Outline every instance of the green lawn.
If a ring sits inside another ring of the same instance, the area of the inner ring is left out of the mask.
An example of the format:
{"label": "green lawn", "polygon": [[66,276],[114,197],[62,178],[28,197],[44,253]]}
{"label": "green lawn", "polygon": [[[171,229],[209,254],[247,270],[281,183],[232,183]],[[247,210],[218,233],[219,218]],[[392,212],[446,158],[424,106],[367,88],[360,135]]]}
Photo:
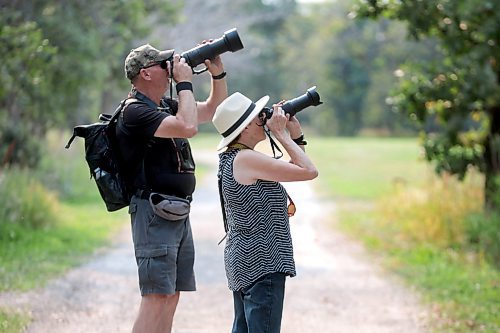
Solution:
{"label": "green lawn", "polygon": [[[332,138],[308,137],[306,151],[312,158],[320,173],[319,178],[321,185],[320,191],[324,194],[342,200],[349,198],[355,200],[372,200],[391,191],[396,183],[415,184],[423,184],[432,174],[431,168],[423,161],[421,151],[416,138]],[[216,147],[221,137],[215,134],[200,134],[191,140],[195,157],[197,149],[212,150],[217,155]],[[258,149],[269,150],[268,143],[258,146]]]}
{"label": "green lawn", "polygon": [[422,160],[421,151],[415,138],[381,138],[377,139],[365,138],[308,138],[307,152],[313,159],[319,169],[321,190],[328,195],[339,199],[372,200],[389,192],[398,183],[412,184],[422,184],[432,172],[427,164]]}

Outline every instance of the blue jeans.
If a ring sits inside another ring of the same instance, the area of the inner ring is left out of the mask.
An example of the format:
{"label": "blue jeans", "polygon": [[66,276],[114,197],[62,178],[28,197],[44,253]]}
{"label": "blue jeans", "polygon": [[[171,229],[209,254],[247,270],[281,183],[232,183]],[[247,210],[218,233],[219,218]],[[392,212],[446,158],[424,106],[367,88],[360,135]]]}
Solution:
{"label": "blue jeans", "polygon": [[272,273],[263,276],[251,285],[239,291],[233,292],[234,308],[234,319],[232,333],[280,333],[285,286],[285,274],[281,273]]}

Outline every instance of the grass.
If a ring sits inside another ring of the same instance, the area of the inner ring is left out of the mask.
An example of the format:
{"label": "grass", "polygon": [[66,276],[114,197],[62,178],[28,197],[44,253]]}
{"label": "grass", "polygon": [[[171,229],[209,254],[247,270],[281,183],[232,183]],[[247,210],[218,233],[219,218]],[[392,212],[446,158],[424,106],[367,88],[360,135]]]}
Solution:
{"label": "grass", "polygon": [[25,314],[13,313],[15,312],[0,309],[0,333],[7,333],[22,332],[24,328],[29,322],[29,316]]}
{"label": "grass", "polygon": [[[466,212],[479,209],[481,192],[479,175],[461,186],[448,181],[445,187],[452,190],[443,193],[443,184],[436,180],[431,169],[421,158],[421,152],[416,139],[324,138],[308,137],[307,150],[320,171],[318,191],[327,198],[335,200],[339,208],[340,227],[349,234],[361,240],[376,255],[382,257],[386,267],[403,277],[409,285],[416,287],[431,309],[432,329],[437,332],[499,332],[499,271],[487,262],[479,249],[466,246],[465,228],[456,223]],[[93,182],[89,178],[81,150],[61,151],[55,145],[52,149],[56,163],[48,161],[46,167],[64,175],[58,178],[63,195],[60,206],[62,221],[52,226],[28,232],[20,226],[2,226],[0,232],[7,240],[0,241],[0,290],[24,290],[42,286],[50,279],[85,260],[96,248],[109,242],[110,236],[128,220],[126,209],[113,213],[107,213]],[[0,332],[20,332],[29,320],[29,316],[0,309]],[[198,150],[210,150],[216,155],[215,147],[220,138],[214,134],[200,134],[191,141],[195,160]],[[213,169],[199,161],[197,165],[197,178]],[[433,227],[442,220],[431,220],[436,217],[450,217],[441,229]],[[52,179],[52,174],[47,173],[46,178]]]}
{"label": "grass", "polygon": [[396,184],[421,184],[432,172],[428,165],[422,160],[421,151],[416,140],[411,138],[382,138],[378,139],[364,138],[308,138],[307,152],[311,155],[319,170],[322,186],[320,190],[325,194],[338,199],[365,200],[373,200],[382,195],[389,193]]}
{"label": "grass", "polygon": [[[433,172],[422,159],[421,150],[415,138],[383,138],[379,139],[361,138],[330,138],[308,137],[306,151],[312,156],[320,174],[320,178],[323,185],[319,190],[325,195],[332,196],[338,199],[365,200],[373,200],[385,193],[389,193],[394,186],[401,183],[410,184],[418,184],[424,182]],[[220,139],[220,135],[201,133],[191,140],[195,158],[197,149],[212,150],[215,156],[217,154],[216,147]],[[258,146],[259,150],[269,151],[268,141]]]}
{"label": "grass", "polygon": [[60,274],[70,268],[83,262],[97,247],[105,245],[110,241],[109,236],[122,226],[127,219],[125,211],[111,214],[107,213],[102,205],[98,203],[81,205],[69,204],[61,204],[60,213],[65,217],[62,222],[50,227],[39,229],[31,229],[13,224],[0,224],[0,233],[4,236],[0,245],[0,256],[2,263],[0,271],[0,291],[13,290],[23,291],[44,286],[48,280]]}
{"label": "grass", "polygon": [[[58,133],[51,133],[48,138],[48,145],[51,156],[42,162],[39,178],[43,179],[47,178],[63,184],[59,186],[59,204],[57,210],[57,221],[39,228],[30,228],[30,224],[0,223],[0,260],[3,264],[0,268],[0,291],[11,290],[27,290],[45,285],[49,279],[84,261],[97,247],[103,246],[109,243],[114,232],[128,221],[128,215],[126,209],[111,213],[107,212],[101,199],[94,181],[89,178],[89,172],[84,159],[82,141],[74,141],[72,149],[68,150],[63,149],[64,136]],[[61,175],[57,179],[54,175]]]}
{"label": "grass", "polygon": [[[354,237],[361,240],[370,251],[380,257],[387,268],[403,277],[408,284],[416,288],[430,308],[431,329],[436,332],[496,332],[500,331],[499,302],[500,296],[499,289],[500,275],[495,266],[485,259],[484,252],[469,244],[465,222],[470,214],[478,214],[482,209],[482,177],[476,174],[461,183],[453,179],[437,179],[428,165],[422,161],[416,139],[322,139],[310,138],[308,151],[320,171],[320,190],[325,196],[336,199],[339,210],[340,228]],[[370,205],[359,205],[360,201]]]}
{"label": "grass", "polygon": [[[76,140],[69,151],[64,149],[61,142],[66,142],[68,136],[60,133],[50,133],[48,140],[48,148],[52,157],[42,161],[42,168],[38,171],[40,179],[45,179],[47,188],[59,191],[60,202],[58,206],[59,221],[48,226],[36,229],[12,223],[0,223],[0,291],[23,291],[43,287],[51,279],[60,275],[69,269],[86,261],[95,249],[110,243],[112,235],[129,221],[126,209],[111,213],[107,212],[94,183],[89,177],[89,173],[83,157],[83,141]],[[30,315],[0,308],[0,333],[22,332],[30,320]],[[217,136],[210,135],[195,141],[193,149],[208,149],[216,146]],[[202,162],[197,162],[197,177],[202,177],[212,168]]]}
{"label": "grass", "polygon": [[[71,150],[63,150],[61,142],[66,141],[58,135],[54,135],[48,139],[52,159],[43,161],[40,178],[59,185],[60,190],[57,221],[41,227],[34,228],[28,224],[22,224],[0,221],[0,287],[0,291],[24,291],[35,288],[41,288],[51,279],[60,275],[69,269],[86,261],[96,248],[107,245],[112,241],[111,236],[129,220],[126,209],[111,213],[107,212],[99,196],[95,183],[90,179],[83,155],[83,144],[75,142]],[[7,309],[0,309],[0,332],[21,332],[29,321],[29,314],[13,312]]]}
{"label": "grass", "polygon": [[426,244],[417,245],[411,249],[401,249],[392,254],[392,268],[407,280],[409,284],[417,286],[423,292],[426,301],[432,304],[432,314],[434,321],[434,329],[439,332],[497,332],[500,327],[498,315],[499,306],[498,301],[500,297],[498,290],[498,282],[499,274],[492,266],[468,262],[468,258],[462,254],[449,249],[445,251]]}

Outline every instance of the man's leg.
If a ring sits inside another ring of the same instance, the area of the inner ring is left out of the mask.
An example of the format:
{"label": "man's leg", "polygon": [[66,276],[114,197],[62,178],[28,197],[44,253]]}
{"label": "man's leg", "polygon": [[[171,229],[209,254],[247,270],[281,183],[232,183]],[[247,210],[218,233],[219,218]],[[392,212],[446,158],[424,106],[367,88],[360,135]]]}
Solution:
{"label": "man's leg", "polygon": [[133,328],[133,333],[170,333],[172,329],[173,318],[181,293],[177,292],[172,295],[163,295],[155,294],[142,296],[142,299],[138,315]]}

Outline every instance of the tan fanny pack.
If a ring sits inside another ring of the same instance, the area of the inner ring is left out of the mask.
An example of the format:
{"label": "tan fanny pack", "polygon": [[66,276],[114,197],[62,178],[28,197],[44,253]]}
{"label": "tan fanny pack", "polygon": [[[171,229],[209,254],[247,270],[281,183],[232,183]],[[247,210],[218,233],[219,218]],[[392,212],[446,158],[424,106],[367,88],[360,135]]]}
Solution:
{"label": "tan fanny pack", "polygon": [[149,201],[153,210],[155,214],[162,218],[166,220],[173,221],[177,221],[182,220],[188,217],[190,210],[190,201],[186,199],[181,198],[174,196],[157,193],[154,192],[150,194]]}

